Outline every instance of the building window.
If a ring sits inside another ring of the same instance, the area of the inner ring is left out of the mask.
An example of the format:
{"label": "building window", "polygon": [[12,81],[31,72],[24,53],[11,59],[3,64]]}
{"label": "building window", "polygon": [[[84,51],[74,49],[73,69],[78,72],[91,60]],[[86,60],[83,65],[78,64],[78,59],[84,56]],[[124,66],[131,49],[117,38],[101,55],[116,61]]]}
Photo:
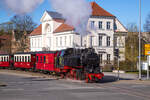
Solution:
{"label": "building window", "polygon": [[102,29],[102,21],[99,21],[99,29]]}
{"label": "building window", "polygon": [[114,37],[114,46],[117,47],[117,37]]}
{"label": "building window", "polygon": [[99,46],[102,46],[102,38],[103,38],[100,34],[99,36]]}
{"label": "building window", "polygon": [[108,54],[107,55],[107,63],[110,64],[110,56],[112,55]]}
{"label": "building window", "polygon": [[110,37],[108,35],[107,40],[107,46],[110,46]]}
{"label": "building window", "polygon": [[51,32],[51,28],[49,24],[47,27],[47,31],[46,29],[47,33],[49,33]]}
{"label": "building window", "polygon": [[34,38],[34,47],[36,47],[36,38]]}
{"label": "building window", "polygon": [[70,47],[72,44],[72,37],[70,35]]}
{"label": "building window", "polygon": [[65,35],[65,45],[66,47],[66,42],[67,38]]}
{"label": "building window", "polygon": [[58,45],[58,37],[56,37],[56,48]]}
{"label": "building window", "polygon": [[39,37],[38,40],[38,47],[40,47],[40,42],[41,42]]}
{"label": "building window", "polygon": [[90,47],[93,47],[93,38],[94,37],[90,36]]}
{"label": "building window", "polygon": [[90,26],[91,29],[94,29],[95,25],[95,21],[91,21]]}
{"label": "building window", "polygon": [[47,46],[50,47],[51,45],[51,38],[49,38],[51,37],[47,38],[48,43]]}
{"label": "building window", "polygon": [[103,62],[103,54],[99,54],[100,62],[101,65]]}
{"label": "building window", "polygon": [[33,44],[34,40],[32,37],[32,47],[34,47],[34,42]]}
{"label": "building window", "polygon": [[38,42],[39,42],[37,37],[36,40],[36,47],[38,47]]}
{"label": "building window", "polygon": [[110,29],[110,22],[107,22],[107,29]]}
{"label": "building window", "polygon": [[60,37],[60,46],[62,46],[62,37]]}

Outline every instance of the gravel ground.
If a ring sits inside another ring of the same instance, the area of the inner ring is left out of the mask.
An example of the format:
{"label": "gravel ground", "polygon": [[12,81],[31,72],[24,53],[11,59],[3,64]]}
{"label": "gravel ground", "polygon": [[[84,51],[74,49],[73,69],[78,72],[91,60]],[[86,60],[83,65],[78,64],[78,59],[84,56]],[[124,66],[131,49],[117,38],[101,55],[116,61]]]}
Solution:
{"label": "gravel ground", "polygon": [[4,69],[0,69],[0,73],[2,74],[13,75],[17,76],[16,75],[28,77],[37,77],[41,78],[39,77],[44,78],[51,78],[55,79],[60,78],[55,76],[50,75],[37,72],[24,71],[18,70],[12,70]]}

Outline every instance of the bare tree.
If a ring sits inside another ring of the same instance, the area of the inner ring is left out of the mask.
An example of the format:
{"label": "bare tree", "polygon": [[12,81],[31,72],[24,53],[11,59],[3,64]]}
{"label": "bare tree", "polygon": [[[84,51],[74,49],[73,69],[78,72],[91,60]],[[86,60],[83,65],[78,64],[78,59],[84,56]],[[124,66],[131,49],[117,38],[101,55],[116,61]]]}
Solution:
{"label": "bare tree", "polygon": [[128,33],[129,32],[138,32],[138,28],[136,24],[134,23],[129,23],[127,26]]}
{"label": "bare tree", "polygon": [[144,26],[144,29],[145,31],[150,33],[150,12],[147,16]]}
{"label": "bare tree", "polygon": [[18,39],[22,36],[24,31],[27,31],[25,32],[30,33],[32,30],[33,32],[33,30],[36,26],[36,24],[35,23],[29,15],[25,15],[23,16],[19,15],[15,15],[11,20],[11,21],[13,25],[13,30],[14,28],[16,35],[15,33],[16,39]]}

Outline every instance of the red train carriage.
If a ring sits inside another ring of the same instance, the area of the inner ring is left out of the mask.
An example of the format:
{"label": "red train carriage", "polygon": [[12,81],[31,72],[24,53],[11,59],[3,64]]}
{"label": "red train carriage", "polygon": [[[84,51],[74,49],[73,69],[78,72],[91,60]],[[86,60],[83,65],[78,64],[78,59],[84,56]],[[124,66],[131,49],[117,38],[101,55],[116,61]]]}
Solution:
{"label": "red train carriage", "polygon": [[0,67],[10,67],[10,66],[11,62],[10,64],[11,58],[11,56],[7,54],[2,54],[4,55],[0,55]]}
{"label": "red train carriage", "polygon": [[48,51],[46,52],[37,52],[36,55],[36,69],[39,70],[50,72],[54,72],[55,70],[55,58],[56,52]]}
{"label": "red train carriage", "polygon": [[36,55],[35,57],[36,54],[34,53],[17,53],[19,54],[14,54],[14,67],[17,68],[31,69],[35,68]]}

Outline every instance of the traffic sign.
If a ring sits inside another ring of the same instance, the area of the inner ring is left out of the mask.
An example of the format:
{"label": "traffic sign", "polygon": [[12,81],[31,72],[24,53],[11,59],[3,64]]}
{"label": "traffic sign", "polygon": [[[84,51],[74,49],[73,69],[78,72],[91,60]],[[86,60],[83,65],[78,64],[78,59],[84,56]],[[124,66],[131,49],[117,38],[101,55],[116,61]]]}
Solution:
{"label": "traffic sign", "polygon": [[146,44],[144,45],[145,51],[145,55],[150,55],[150,44]]}

